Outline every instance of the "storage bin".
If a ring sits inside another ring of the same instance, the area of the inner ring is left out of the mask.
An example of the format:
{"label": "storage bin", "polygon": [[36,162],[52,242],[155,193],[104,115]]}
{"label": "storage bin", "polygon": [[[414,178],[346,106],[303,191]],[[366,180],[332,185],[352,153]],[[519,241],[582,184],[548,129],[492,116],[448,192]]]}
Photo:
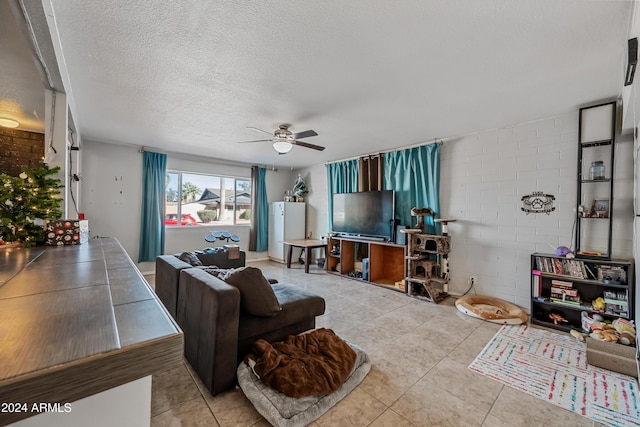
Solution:
{"label": "storage bin", "polygon": [[638,378],[638,370],[636,360],[636,348],[612,342],[602,341],[587,337],[587,363],[591,365]]}

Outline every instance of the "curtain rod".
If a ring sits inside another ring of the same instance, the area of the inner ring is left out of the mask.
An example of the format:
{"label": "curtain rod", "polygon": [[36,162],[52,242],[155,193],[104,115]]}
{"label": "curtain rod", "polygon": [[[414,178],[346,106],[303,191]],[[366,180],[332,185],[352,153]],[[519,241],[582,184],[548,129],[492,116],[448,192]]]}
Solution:
{"label": "curtain rod", "polygon": [[189,154],[187,153],[183,153],[166,150],[158,149],[151,147],[139,146],[139,152],[142,153],[146,151],[159,153],[168,155],[174,158],[185,160],[199,161],[206,160],[216,161],[226,165],[237,166],[243,166],[247,167],[256,166],[256,164],[227,160],[210,156]]}
{"label": "curtain rod", "polygon": [[442,145],[445,140],[444,138],[435,138],[431,141],[425,141],[418,143],[386,150],[383,150],[376,153],[370,154],[365,154],[344,159],[326,162],[324,163],[325,165],[358,159],[362,157],[371,155],[388,153],[421,146],[425,145],[436,144],[436,143]]}

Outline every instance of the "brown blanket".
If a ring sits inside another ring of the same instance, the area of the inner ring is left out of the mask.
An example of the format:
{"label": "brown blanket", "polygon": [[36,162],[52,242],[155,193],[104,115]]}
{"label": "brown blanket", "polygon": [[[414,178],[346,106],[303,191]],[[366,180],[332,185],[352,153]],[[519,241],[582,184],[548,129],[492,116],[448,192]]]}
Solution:
{"label": "brown blanket", "polygon": [[330,394],[340,387],[347,378],[352,370],[356,359],[356,354],[353,349],[330,329],[321,328],[308,333],[295,336],[289,336],[285,341],[271,344],[262,339],[255,342],[253,348],[254,354],[247,356],[256,360],[254,369],[264,383],[290,397],[299,397]]}

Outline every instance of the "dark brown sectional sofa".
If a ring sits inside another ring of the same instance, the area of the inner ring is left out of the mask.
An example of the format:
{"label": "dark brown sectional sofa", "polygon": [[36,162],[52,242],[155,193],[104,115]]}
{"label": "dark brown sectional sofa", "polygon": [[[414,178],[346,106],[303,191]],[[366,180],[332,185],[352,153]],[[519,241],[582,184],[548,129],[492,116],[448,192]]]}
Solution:
{"label": "dark brown sectional sofa", "polygon": [[234,387],[236,380],[236,371],[238,364],[250,350],[257,338],[272,342],[284,340],[287,336],[301,333],[315,327],[315,318],[325,312],[325,302],[323,298],[302,288],[286,283],[276,283],[271,285],[280,307],[275,315],[259,316],[248,314],[243,308],[240,290],[206,271],[192,266],[169,254],[156,258],[156,292],[184,333],[185,346],[184,353],[186,358],[213,395]]}

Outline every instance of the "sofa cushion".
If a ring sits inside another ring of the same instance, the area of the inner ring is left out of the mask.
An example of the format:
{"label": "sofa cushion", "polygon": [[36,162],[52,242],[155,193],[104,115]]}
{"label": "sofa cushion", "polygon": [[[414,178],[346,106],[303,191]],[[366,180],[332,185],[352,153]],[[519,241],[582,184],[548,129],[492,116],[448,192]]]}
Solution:
{"label": "sofa cushion", "polygon": [[281,311],[280,305],[273,289],[270,284],[259,269],[254,267],[244,267],[230,270],[227,274],[221,277],[223,280],[239,289],[241,296],[241,307],[242,311],[253,316],[270,317],[274,316]]}
{"label": "sofa cushion", "polygon": [[[312,319],[325,313],[325,300],[320,296],[301,287],[286,283],[272,284],[272,286],[282,310],[273,318],[267,321],[258,318],[245,315],[241,313],[238,333],[240,340],[252,337],[256,337],[263,336],[270,332],[285,328],[286,326],[296,324],[310,318]],[[284,339],[285,336],[278,339]]]}
{"label": "sofa cushion", "polygon": [[192,252],[182,252],[179,256],[178,258],[183,261],[186,262],[192,266],[201,266],[203,265],[199,258]]}

